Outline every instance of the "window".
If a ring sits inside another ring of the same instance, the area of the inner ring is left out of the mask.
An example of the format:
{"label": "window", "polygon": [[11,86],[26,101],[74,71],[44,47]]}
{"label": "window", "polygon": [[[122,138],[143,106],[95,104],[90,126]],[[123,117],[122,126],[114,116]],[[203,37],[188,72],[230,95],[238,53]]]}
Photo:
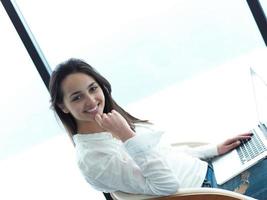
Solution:
{"label": "window", "polygon": [[259,0],[260,3],[265,13],[266,16],[267,8],[267,2],[264,0]]}
{"label": "window", "polygon": [[52,66],[70,57],[76,57],[83,58],[109,79],[113,86],[113,95],[120,104],[127,105],[165,88],[175,83],[184,81],[240,55],[246,54],[256,48],[265,46],[247,3],[241,0],[235,1],[228,0],[219,2],[215,2],[211,0],[195,1],[178,1],[174,0],[168,1],[139,0],[135,1],[116,0],[84,1],[80,0],[66,1],[60,0],[56,1],[16,0],[45,55]]}
{"label": "window", "polygon": [[2,5],[0,7],[0,23],[2,27],[0,41],[1,66],[0,85],[1,95],[0,102],[1,108],[0,145],[1,149],[0,154],[0,184],[1,190],[0,199],[63,199],[67,197],[74,199],[104,199],[103,194],[90,189],[81,176],[76,166],[73,153],[73,149],[69,140],[63,133],[63,130],[56,121],[53,112],[49,110],[49,94],[35,67],[32,62],[5,11]]}
{"label": "window", "polygon": [[[83,0],[67,1],[60,0],[54,1],[16,0],[29,26],[52,68],[60,62],[71,57],[83,58],[110,80],[113,86],[113,95],[120,105],[125,106],[177,84],[182,83],[233,59],[265,46],[246,2],[240,0],[234,1],[229,0],[217,2],[210,0],[197,1],[187,0],[154,1],[150,0],[145,1],[139,0],[133,1],[117,0],[81,1]],[[1,146],[5,151],[0,152],[0,184],[4,188],[2,196],[7,195],[18,198],[36,199],[41,194],[44,199],[64,198],[62,194],[69,198],[86,199],[90,198],[99,199],[105,199],[102,194],[91,189],[78,173],[74,160],[73,149],[64,132],[56,122],[54,118],[53,112],[49,111],[49,95],[35,68],[2,7],[0,21],[4,28],[1,32],[1,43],[0,52],[3,57],[0,62],[4,66],[1,81],[2,99],[1,97],[2,115],[1,120],[4,124],[1,128]],[[190,99],[190,103],[194,104],[199,99]],[[45,187],[47,192],[42,193]]]}

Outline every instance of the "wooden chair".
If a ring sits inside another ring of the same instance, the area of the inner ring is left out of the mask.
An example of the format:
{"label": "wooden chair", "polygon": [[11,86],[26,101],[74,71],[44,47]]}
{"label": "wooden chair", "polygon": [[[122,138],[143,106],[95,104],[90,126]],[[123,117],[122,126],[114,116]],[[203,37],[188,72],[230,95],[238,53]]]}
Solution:
{"label": "wooden chair", "polygon": [[[131,194],[118,191],[113,193],[111,193],[111,197],[115,200],[149,200],[147,199],[154,200],[253,200],[255,199],[235,192],[222,189],[214,188],[188,188],[186,189],[179,189],[176,194],[171,195],[167,196],[155,196],[149,195]],[[172,145],[174,146],[178,146],[185,145],[189,146],[194,147],[206,144],[207,143],[202,143],[190,142],[188,143],[177,143]]]}
{"label": "wooden chair", "polygon": [[111,193],[112,198],[115,200],[167,200],[253,200],[255,199],[238,193],[226,190],[215,188],[195,188],[193,189],[182,189],[177,192],[177,194],[166,196],[162,196],[142,195],[130,194],[121,192],[117,192]]}

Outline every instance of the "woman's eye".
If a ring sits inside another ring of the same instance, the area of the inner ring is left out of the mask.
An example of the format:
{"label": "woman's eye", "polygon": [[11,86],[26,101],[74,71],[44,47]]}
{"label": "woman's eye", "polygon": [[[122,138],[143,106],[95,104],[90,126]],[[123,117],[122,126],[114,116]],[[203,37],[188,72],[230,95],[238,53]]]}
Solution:
{"label": "woman's eye", "polygon": [[82,98],[81,97],[81,96],[76,96],[71,100],[73,101],[77,101]]}
{"label": "woman's eye", "polygon": [[90,88],[91,93],[92,92],[96,91],[98,87],[96,86],[94,86]]}

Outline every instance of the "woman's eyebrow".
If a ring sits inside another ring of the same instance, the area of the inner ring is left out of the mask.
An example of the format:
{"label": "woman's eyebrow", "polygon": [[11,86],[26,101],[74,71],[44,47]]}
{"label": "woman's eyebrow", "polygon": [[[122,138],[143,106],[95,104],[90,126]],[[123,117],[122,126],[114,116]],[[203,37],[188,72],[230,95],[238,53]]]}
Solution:
{"label": "woman's eyebrow", "polygon": [[74,92],[70,95],[68,96],[71,97],[75,95],[80,93],[80,91],[75,91],[77,92]]}
{"label": "woman's eyebrow", "polygon": [[[80,91],[76,91],[70,94],[72,95],[68,96],[71,97],[80,93],[82,92]],[[96,82],[95,81],[91,83],[90,83],[87,88],[88,89],[93,86]]]}

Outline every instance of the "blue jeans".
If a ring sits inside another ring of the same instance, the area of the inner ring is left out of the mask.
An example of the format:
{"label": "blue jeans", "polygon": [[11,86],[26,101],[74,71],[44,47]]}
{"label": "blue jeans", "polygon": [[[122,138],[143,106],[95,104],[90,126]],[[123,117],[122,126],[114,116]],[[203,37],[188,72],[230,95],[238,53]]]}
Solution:
{"label": "blue jeans", "polygon": [[234,191],[262,200],[266,200],[267,198],[267,159],[264,159],[255,165],[244,172],[228,181],[222,185],[217,185],[216,181],[211,164],[209,164],[205,180],[203,183],[202,187],[211,187],[224,189]]}

